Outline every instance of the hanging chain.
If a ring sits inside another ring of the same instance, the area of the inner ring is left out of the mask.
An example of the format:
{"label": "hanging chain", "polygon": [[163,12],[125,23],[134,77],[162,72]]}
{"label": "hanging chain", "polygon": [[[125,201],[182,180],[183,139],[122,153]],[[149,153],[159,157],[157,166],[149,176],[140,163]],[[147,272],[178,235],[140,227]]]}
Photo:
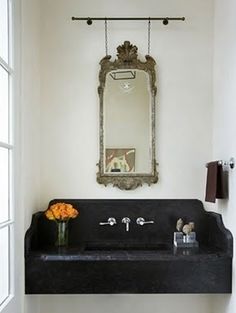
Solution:
{"label": "hanging chain", "polygon": [[105,49],[106,57],[108,54],[108,33],[107,22],[107,18],[105,18]]}
{"label": "hanging chain", "polygon": [[148,55],[150,55],[150,43],[151,37],[150,39],[151,27],[151,21],[149,16],[148,27]]}

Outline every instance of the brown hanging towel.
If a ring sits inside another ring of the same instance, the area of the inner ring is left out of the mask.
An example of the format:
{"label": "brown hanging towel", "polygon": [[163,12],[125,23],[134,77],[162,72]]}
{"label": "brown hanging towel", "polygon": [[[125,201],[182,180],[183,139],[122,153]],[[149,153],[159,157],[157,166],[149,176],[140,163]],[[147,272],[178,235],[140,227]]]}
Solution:
{"label": "brown hanging towel", "polygon": [[217,161],[212,161],[214,162],[209,162],[207,165],[208,170],[207,171],[206,192],[205,201],[215,203],[216,198],[217,199],[227,199],[228,197],[228,172],[223,170],[223,166]]}

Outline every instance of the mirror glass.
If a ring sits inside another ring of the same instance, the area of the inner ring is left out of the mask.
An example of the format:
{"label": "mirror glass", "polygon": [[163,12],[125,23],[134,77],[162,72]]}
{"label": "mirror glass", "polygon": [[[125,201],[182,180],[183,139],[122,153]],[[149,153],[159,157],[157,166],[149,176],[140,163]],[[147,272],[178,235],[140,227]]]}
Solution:
{"label": "mirror glass", "polygon": [[122,70],[111,71],[106,74],[106,82],[104,92],[104,164],[105,173],[112,173],[116,175],[119,173],[151,173],[151,94],[149,76],[144,70],[128,69]]}
{"label": "mirror glass", "polygon": [[117,58],[111,62],[111,56],[107,55],[100,61],[99,84],[98,90],[100,101],[100,111],[99,115],[100,137],[99,143],[100,147],[100,159],[98,164],[99,168],[97,175],[97,182],[106,185],[111,184],[123,190],[127,190],[134,189],[146,183],[150,185],[158,181],[158,174],[156,170],[155,143],[155,107],[156,85],[155,60],[149,55],[145,56],[146,60],[144,62],[138,59],[138,48],[130,43],[129,41],[125,41],[123,45],[118,46],[117,51]]}

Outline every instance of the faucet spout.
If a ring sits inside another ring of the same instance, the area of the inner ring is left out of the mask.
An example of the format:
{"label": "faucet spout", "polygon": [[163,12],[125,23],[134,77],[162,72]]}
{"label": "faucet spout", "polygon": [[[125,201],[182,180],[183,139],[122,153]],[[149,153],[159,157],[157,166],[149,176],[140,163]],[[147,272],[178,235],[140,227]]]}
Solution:
{"label": "faucet spout", "polygon": [[131,221],[129,217],[125,217],[122,219],[122,223],[126,224],[126,230],[128,233],[129,229],[129,225]]}

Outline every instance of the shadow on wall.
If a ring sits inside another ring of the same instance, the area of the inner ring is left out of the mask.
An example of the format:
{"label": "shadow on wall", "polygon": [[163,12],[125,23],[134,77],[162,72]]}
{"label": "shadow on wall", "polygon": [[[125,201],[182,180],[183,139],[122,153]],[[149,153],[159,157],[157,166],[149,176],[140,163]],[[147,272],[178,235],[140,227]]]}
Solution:
{"label": "shadow on wall", "polygon": [[173,295],[167,294],[165,295],[74,295],[68,296],[58,295],[52,296],[40,296],[41,302],[39,313],[46,313],[53,312],[62,313],[66,312],[75,313],[81,312],[86,313],[94,312],[95,313],[104,313],[108,312],[117,313],[131,313],[129,312],[142,313],[144,312],[149,313],[173,313],[187,311],[191,308],[191,313],[200,313],[205,312],[210,313],[214,313],[211,306],[211,296],[207,295]]}
{"label": "shadow on wall", "polygon": [[229,295],[225,295],[221,294],[222,295],[212,295],[212,303],[214,303],[214,306],[212,310],[212,313],[229,313],[234,312],[229,310],[230,304],[233,300],[232,301],[232,296],[228,294]]}

